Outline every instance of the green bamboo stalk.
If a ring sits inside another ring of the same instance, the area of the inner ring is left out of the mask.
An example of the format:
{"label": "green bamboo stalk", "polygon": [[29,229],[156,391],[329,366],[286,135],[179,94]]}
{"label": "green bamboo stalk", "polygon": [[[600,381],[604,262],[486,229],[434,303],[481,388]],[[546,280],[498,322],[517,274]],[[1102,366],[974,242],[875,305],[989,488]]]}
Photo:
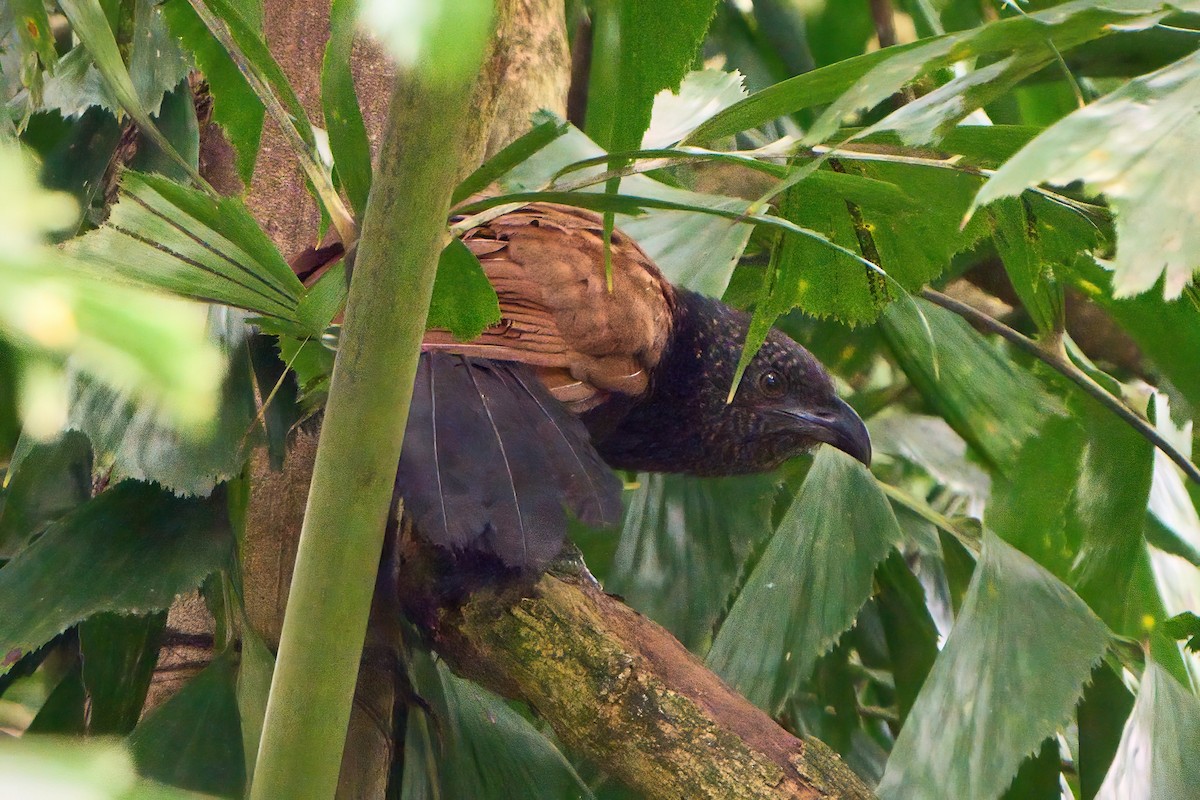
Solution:
{"label": "green bamboo stalk", "polygon": [[465,143],[462,135],[470,97],[470,79],[432,83],[410,74],[398,81],[367,207],[306,510],[250,796],[251,800],[334,797],[384,531],[438,259],[444,241],[448,209]]}

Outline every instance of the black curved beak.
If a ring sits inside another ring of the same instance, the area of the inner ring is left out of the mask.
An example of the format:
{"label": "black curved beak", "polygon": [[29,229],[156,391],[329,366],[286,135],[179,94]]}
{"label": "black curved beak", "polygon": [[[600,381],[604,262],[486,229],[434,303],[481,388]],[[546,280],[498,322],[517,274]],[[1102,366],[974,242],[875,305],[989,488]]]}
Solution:
{"label": "black curved beak", "polygon": [[842,451],[869,467],[871,462],[872,450],[870,438],[865,424],[852,407],[839,397],[834,397],[829,407],[820,411],[798,410],[789,410],[785,413],[789,416],[807,423],[809,435]]}

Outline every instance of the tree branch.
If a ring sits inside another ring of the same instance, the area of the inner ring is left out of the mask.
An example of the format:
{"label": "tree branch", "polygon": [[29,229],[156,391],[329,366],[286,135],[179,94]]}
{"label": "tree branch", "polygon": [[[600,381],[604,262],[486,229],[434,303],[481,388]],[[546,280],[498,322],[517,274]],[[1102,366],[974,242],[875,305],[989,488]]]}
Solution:
{"label": "tree branch", "polygon": [[1062,354],[1043,346],[983,312],[926,287],[921,293],[924,298],[1003,338],[1015,346],[1045,363],[1076,384],[1087,394],[1124,421],[1166,455],[1193,481],[1200,484],[1200,468],[1190,461],[1158,432],[1151,423],[1103,387]]}
{"label": "tree branch", "polygon": [[[721,681],[666,631],[603,591],[589,577],[544,575],[533,587],[488,588],[475,592],[462,606],[436,612],[430,635],[434,647],[456,672],[510,697],[528,702],[563,741],[647,798],[834,798],[866,800],[875,796],[827,746],[814,738],[797,739]],[[404,586],[401,590],[407,604],[424,587]],[[404,572],[421,574],[409,558]],[[430,619],[427,607],[416,614]]]}

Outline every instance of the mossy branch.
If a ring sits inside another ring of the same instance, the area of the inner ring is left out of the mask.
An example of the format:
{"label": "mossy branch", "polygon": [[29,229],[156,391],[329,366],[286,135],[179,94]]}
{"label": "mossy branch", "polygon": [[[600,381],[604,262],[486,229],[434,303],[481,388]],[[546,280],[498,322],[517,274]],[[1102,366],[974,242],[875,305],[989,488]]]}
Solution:
{"label": "mossy branch", "polygon": [[[533,586],[478,590],[461,607],[440,610],[428,630],[435,648],[455,671],[507,696],[528,702],[565,742],[646,798],[782,798],[868,800],[875,796],[829,748],[816,739],[795,737],[726,685],[665,630],[602,591],[589,577],[545,575]],[[419,603],[420,586],[409,585],[402,590],[403,602]]]}

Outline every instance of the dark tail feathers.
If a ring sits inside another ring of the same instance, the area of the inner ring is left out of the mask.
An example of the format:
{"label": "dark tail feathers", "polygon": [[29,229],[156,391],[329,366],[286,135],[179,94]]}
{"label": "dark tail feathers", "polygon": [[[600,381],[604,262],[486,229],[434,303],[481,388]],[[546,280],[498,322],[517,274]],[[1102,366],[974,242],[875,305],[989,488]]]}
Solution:
{"label": "dark tail feathers", "polygon": [[397,488],[420,536],[451,551],[494,554],[508,567],[537,570],[559,553],[566,533],[569,512],[589,525],[614,524],[620,517],[620,483],[593,448],[584,425],[553,398],[529,368],[519,364],[476,359],[443,353],[428,353],[421,356],[397,479]]}

